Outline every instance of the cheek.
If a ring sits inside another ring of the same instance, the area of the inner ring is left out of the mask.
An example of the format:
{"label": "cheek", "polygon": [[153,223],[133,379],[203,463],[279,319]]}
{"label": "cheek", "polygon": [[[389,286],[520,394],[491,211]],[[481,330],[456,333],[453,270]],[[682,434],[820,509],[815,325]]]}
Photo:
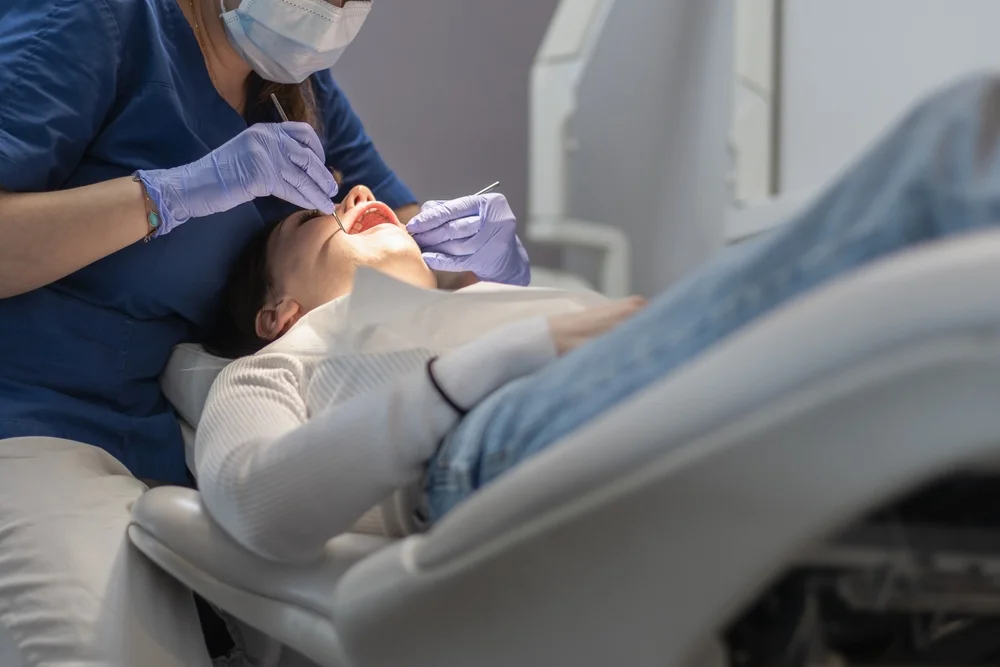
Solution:
{"label": "cheek", "polygon": [[276,289],[284,295],[293,298],[301,303],[313,301],[313,292],[317,283],[322,283],[322,278],[319,273],[315,251],[309,253],[307,247],[301,246],[286,246],[281,262],[275,264],[272,270],[272,276]]}
{"label": "cheek", "polygon": [[356,266],[366,255],[366,245],[363,238],[344,233],[338,233],[331,240],[328,246],[328,252],[325,259],[335,269],[341,269],[347,266]]}
{"label": "cheek", "polygon": [[315,253],[304,261],[302,274],[308,274],[309,289],[320,298],[327,300],[338,297],[350,291],[356,266],[361,263],[357,250],[352,244],[342,242],[340,238],[348,236],[340,233],[330,240],[320,253]]}

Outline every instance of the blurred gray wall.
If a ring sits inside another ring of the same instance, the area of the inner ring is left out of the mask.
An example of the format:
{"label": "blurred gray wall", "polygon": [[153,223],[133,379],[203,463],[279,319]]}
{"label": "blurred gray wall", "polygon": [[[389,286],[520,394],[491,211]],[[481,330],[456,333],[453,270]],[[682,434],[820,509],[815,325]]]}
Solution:
{"label": "blurred gray wall", "polygon": [[499,179],[519,219],[526,212],[528,111],[528,80],[531,63],[557,4],[556,0],[505,1],[435,0],[374,0],[371,14],[357,40],[332,70],[386,159],[421,199],[450,198],[472,193]]}
{"label": "blurred gray wall", "polygon": [[570,179],[571,213],[582,218],[613,222],[628,233],[632,247],[632,290],[650,297],[702,263],[723,245],[727,189],[724,180],[728,164],[726,141],[732,110],[734,10],[730,0],[618,0],[580,90],[580,104],[573,130],[580,147],[573,160]]}
{"label": "blurred gray wall", "polygon": [[[570,177],[571,212],[581,217],[613,223],[626,230],[633,243],[633,288],[639,293],[652,295],[712,255],[723,243],[726,158],[725,141],[731,111],[733,10],[730,0],[618,0],[581,91],[581,104],[575,127],[580,147],[572,162]],[[557,1],[374,0],[372,14],[358,38],[333,70],[385,157],[421,198],[447,198],[469,194],[498,179],[520,220],[526,212],[529,71]],[[533,262],[552,266],[561,255],[532,247]],[[587,258],[568,256],[567,266],[591,278]]]}

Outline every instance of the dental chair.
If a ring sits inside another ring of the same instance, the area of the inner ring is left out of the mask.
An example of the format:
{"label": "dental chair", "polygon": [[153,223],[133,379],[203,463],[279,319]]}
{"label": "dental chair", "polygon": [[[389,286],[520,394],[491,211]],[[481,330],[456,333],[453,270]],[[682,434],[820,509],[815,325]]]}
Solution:
{"label": "dental chair", "polygon": [[[268,563],[245,551],[212,522],[194,490],[166,487],[151,490],[135,503],[129,536],[143,553],[208,600],[325,667],[509,667],[513,665],[658,667],[698,662],[701,649],[733,631],[746,611],[791,570],[871,576],[873,572],[934,571],[960,574],[972,568],[988,583],[1000,572],[1000,550],[987,541],[943,539],[904,544],[881,541],[894,528],[865,518],[939,478],[962,471],[991,475],[1000,460],[1000,232],[991,232],[926,246],[888,259],[807,295],[758,321],[483,490],[427,533],[396,541],[346,534],[330,541],[323,561],[297,566]],[[212,374],[205,371],[179,410],[194,426]],[[741,664],[739,655],[715,651],[714,664]],[[189,349],[174,357],[171,374],[182,373]]]}

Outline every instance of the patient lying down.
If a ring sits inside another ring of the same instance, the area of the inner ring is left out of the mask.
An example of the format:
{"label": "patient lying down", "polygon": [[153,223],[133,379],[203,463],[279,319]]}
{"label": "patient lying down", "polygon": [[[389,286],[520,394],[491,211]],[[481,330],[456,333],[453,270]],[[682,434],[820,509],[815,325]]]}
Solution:
{"label": "patient lying down", "polygon": [[[641,300],[601,303],[591,295],[474,284],[451,295],[439,292],[416,246],[388,209],[374,203],[363,188],[352,192],[341,212],[351,234],[341,233],[334,219],[303,213],[292,216],[248,251],[230,286],[233,325],[243,352],[274,340],[262,352],[229,365],[214,387],[198,432],[197,466],[205,504],[218,521],[239,541],[264,556],[303,560],[319,555],[327,539],[347,529],[364,513],[382,502],[381,528],[393,534],[419,528],[422,520],[435,521],[480,488],[689,361],[760,316],[849,271],[913,246],[1000,225],[1000,142],[996,142],[1000,79],[988,77],[964,81],[925,99],[813,205],[761,240],[723,253],[639,311]],[[548,452],[555,461],[576,453],[570,442]],[[691,396],[692,409],[712,396]],[[822,335],[839,335],[834,322]]]}
{"label": "patient lying down", "polygon": [[[213,344],[219,354],[242,357],[228,366],[214,384],[197,433],[196,465],[203,500],[215,519],[237,540],[263,557],[301,561],[319,556],[327,539],[352,528],[401,536],[444,512],[425,490],[427,464],[464,413],[503,385],[545,367],[560,355],[615,326],[642,306],[640,298],[611,303],[594,294],[479,284],[448,293],[437,290],[437,279],[422,260],[419,248],[388,206],[376,201],[367,187],[354,188],[337,210],[348,233],[343,233],[333,217],[305,211],[290,215],[269,233],[252,241],[235,266],[227,291],[228,325]],[[362,267],[378,271],[359,274]]]}

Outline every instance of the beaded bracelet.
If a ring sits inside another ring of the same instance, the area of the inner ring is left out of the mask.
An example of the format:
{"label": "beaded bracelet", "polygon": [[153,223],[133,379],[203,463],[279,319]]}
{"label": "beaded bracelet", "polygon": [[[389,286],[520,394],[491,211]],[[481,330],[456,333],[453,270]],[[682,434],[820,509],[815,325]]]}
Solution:
{"label": "beaded bracelet", "polygon": [[132,180],[140,184],[141,190],[144,200],[146,214],[145,217],[149,230],[142,240],[147,243],[151,237],[159,230],[161,223],[160,215],[155,204],[149,196],[145,184],[141,179],[138,172],[133,174]]}

